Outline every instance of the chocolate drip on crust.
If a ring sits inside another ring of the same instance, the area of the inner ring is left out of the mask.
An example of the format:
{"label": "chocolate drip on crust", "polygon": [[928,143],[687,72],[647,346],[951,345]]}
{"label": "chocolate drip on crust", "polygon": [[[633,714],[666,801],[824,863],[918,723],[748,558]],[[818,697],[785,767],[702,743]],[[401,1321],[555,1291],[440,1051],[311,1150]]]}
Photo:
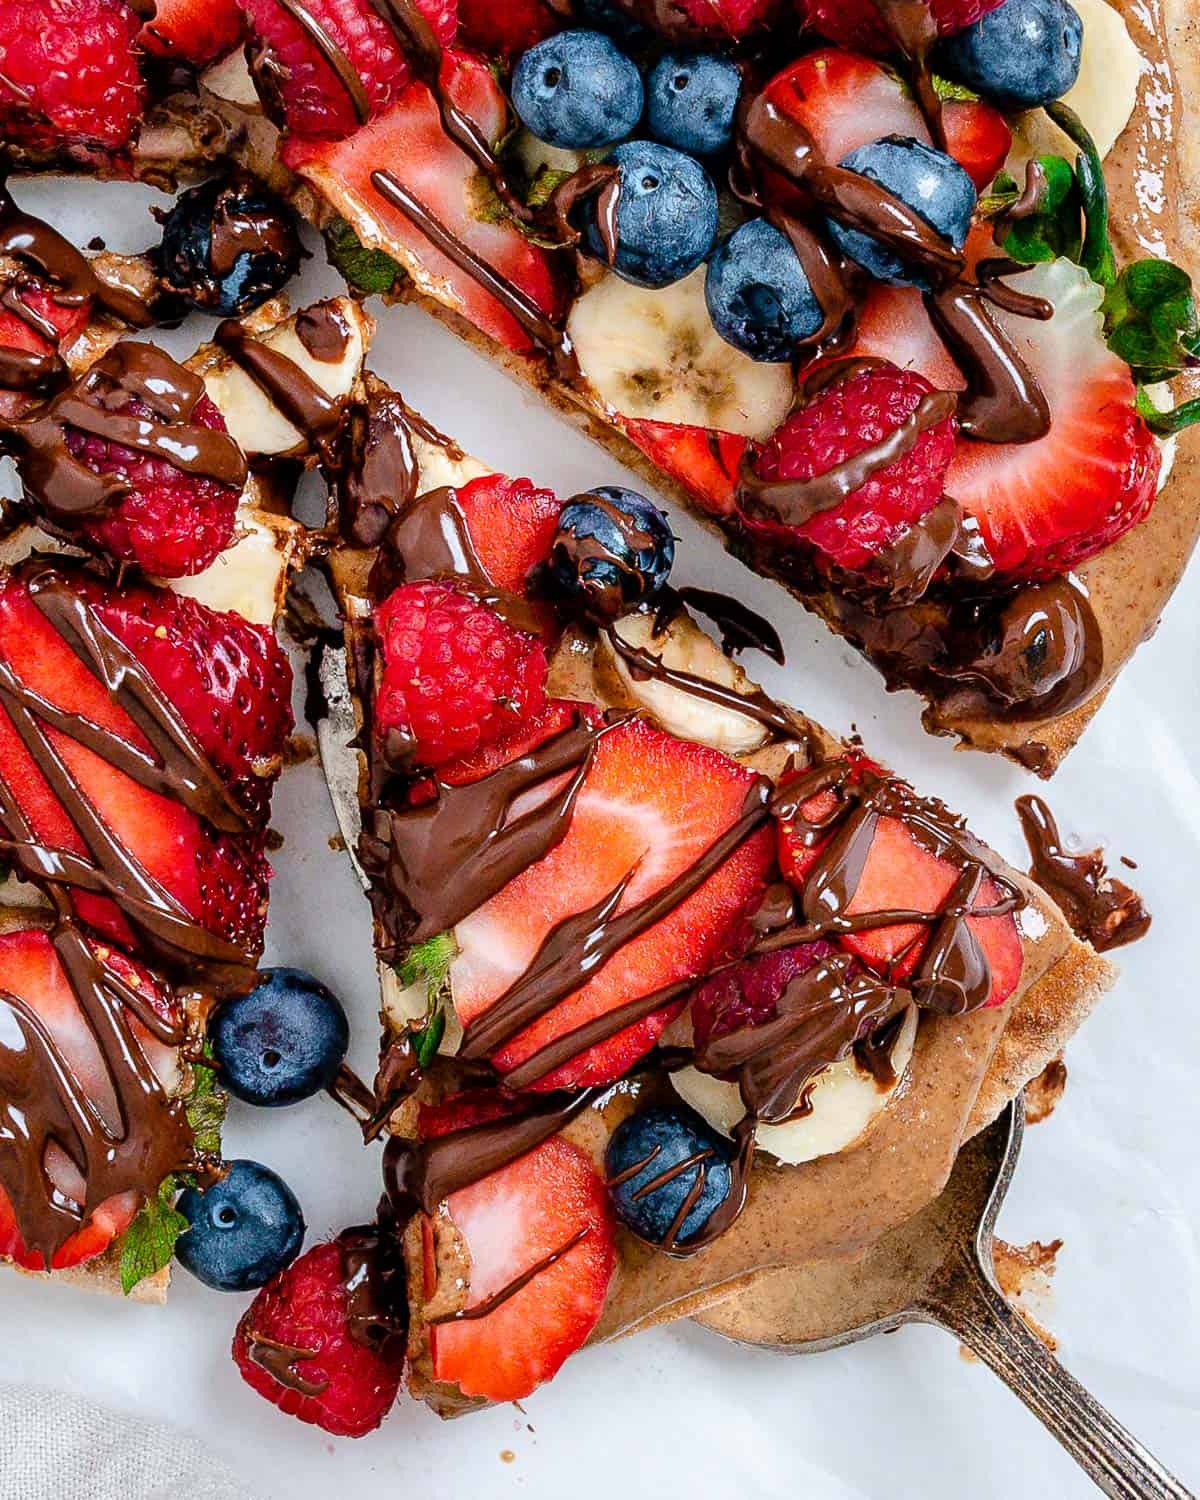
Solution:
{"label": "chocolate drip on crust", "polygon": [[1139,894],[1121,880],[1110,877],[1100,849],[1071,854],[1064,847],[1057,823],[1045,800],[1033,795],[1020,796],[1015,803],[1032,861],[1030,875],[1059,904],[1076,934],[1101,952],[1139,940],[1149,930],[1152,919]]}
{"label": "chocolate drip on crust", "polygon": [[[28,500],[49,529],[65,533],[119,501],[130,489],[119,477],[97,473],[71,454],[67,444],[67,430],[90,434],[166,462],[184,472],[241,490],[247,479],[246,459],[227,432],[198,425],[190,420],[204,392],[203,381],[154,345],[130,341],[115,345],[70,386],[29,415],[0,420],[0,446],[15,456]],[[128,410],[131,399],[141,406]]]}
{"label": "chocolate drip on crust", "polygon": [[347,1322],[350,1339],[390,1360],[403,1358],[408,1322],[404,1264],[396,1237],[378,1224],[345,1230],[338,1238],[343,1264],[343,1274],[347,1297]]}

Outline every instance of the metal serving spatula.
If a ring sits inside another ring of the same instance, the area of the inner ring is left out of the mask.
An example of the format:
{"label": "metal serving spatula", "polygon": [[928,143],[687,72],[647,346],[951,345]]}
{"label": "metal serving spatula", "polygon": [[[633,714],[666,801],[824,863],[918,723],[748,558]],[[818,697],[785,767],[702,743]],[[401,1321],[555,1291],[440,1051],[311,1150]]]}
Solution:
{"label": "metal serving spatula", "polygon": [[819,1262],[764,1280],[750,1292],[715,1307],[701,1319],[708,1327],[738,1342],[790,1354],[814,1353],[840,1347],[917,1321],[946,1329],[991,1368],[1047,1427],[1104,1493],[1122,1500],[1194,1500],[1190,1492],[1075,1380],[1005,1300],[992,1269],[994,1226],[1014,1172],[1024,1133],[1024,1101],[1018,1097],[993,1124],[963,1147],[945,1191],[932,1205],[880,1241],[859,1262]]}

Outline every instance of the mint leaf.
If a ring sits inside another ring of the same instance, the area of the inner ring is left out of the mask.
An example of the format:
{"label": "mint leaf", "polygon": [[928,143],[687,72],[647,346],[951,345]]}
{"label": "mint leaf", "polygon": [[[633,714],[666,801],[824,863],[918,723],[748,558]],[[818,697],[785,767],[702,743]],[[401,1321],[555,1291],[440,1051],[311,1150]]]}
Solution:
{"label": "mint leaf", "polygon": [[435,1010],[421,1030],[412,1035],[417,1062],[421,1068],[427,1068],[436,1055],[445,1031],[446,1017],[444,1008],[440,1007]]}
{"label": "mint leaf", "polygon": [[936,96],[943,102],[977,101],[981,95],[964,84],[943,77],[935,73],[930,76]]}
{"label": "mint leaf", "polygon": [[188,1220],[174,1207],[180,1185],[174,1176],[168,1176],[129,1226],[122,1239],[119,1272],[123,1291],[127,1296],[144,1279],[157,1273],[171,1261],[177,1239],[189,1226]]}
{"label": "mint leaf", "polygon": [[1161,437],[1173,436],[1194,425],[1200,424],[1200,397],[1194,398],[1166,411],[1160,410],[1150,397],[1144,386],[1139,384],[1137,391],[1136,408],[1152,432]]}
{"label": "mint leaf", "polygon": [[1139,382],[1150,383],[1165,380],[1200,362],[1200,328],[1191,279],[1186,272],[1168,261],[1147,258],[1124,268],[1106,295],[1103,310],[1109,347],[1130,366]]}
{"label": "mint leaf", "polygon": [[557,187],[571,176],[570,172],[543,163],[525,195],[529,207],[535,208],[543,206],[550,198]]}
{"label": "mint leaf", "polygon": [[[212,1068],[198,1064],[193,1064],[193,1089],[186,1106],[186,1115],[194,1135],[196,1151],[204,1156],[218,1156],[221,1149],[221,1134],[226,1114],[227,1099],[216,1083],[216,1075]],[[210,1055],[207,1041],[204,1053]]]}
{"label": "mint leaf", "polygon": [[[1060,157],[1049,155],[1038,158],[1045,181],[1034,213],[1012,222],[996,240],[1009,258],[1029,264],[1054,260],[1061,256],[1078,261],[1082,248],[1082,202],[1075,174],[1069,164]],[[995,181],[993,198],[1000,200],[993,216],[1000,216],[1021,195],[1017,183],[1007,172],[1001,172]]]}
{"label": "mint leaf", "polygon": [[1116,265],[1108,230],[1108,197],[1101,158],[1094,141],[1077,114],[1060,100],[1045,106],[1048,115],[1081,150],[1074,167],[1083,205],[1085,229],[1079,262],[1101,286],[1109,287],[1116,281]]}
{"label": "mint leaf", "polygon": [[350,224],[342,219],[336,219],[326,229],[324,234],[328,258],[331,264],[344,278],[352,290],[366,295],[390,293],[405,274],[402,267],[385,252],[365,247]]}
{"label": "mint leaf", "polygon": [[410,948],[394,968],[401,985],[406,989],[424,981],[432,1002],[447,983],[450,967],[459,950],[452,932],[438,934]]}

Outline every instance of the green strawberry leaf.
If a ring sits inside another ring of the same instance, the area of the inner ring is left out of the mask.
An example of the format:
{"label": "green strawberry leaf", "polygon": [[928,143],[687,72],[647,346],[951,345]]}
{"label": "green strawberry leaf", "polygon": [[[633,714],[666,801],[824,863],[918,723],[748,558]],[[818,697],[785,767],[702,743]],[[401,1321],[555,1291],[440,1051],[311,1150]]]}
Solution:
{"label": "green strawberry leaf", "polygon": [[1094,141],[1077,114],[1060,100],[1046,106],[1046,112],[1081,151],[1074,166],[1083,207],[1085,230],[1078,261],[1101,286],[1111,287],[1116,279],[1116,265],[1108,230],[1109,209],[1107,188],[1100,156]]}
{"label": "green strawberry leaf", "polygon": [[549,200],[556,188],[573,175],[567,171],[543,164],[530,185],[526,194],[526,202],[532,208],[542,207]]}
{"label": "green strawberry leaf", "polygon": [[982,203],[1000,223],[996,242],[1011,259],[1030,264],[1052,260],[1062,256],[1078,261],[1082,246],[1082,204],[1075,173],[1067,162],[1060,157],[1050,155],[1038,158],[1045,181],[1033,213],[1004,225],[1003,216],[1020,195],[1018,184],[1006,171],[997,175],[993,192]]}
{"label": "green strawberry leaf", "polygon": [[1159,437],[1171,437],[1194,425],[1200,424],[1200,397],[1194,398],[1166,411],[1160,410],[1143,385],[1138,385],[1136,401],[1136,409],[1151,430]]}
{"label": "green strawberry leaf", "polygon": [[157,1273],[170,1263],[178,1237],[189,1227],[188,1220],[174,1207],[180,1184],[174,1176],[168,1176],[129,1226],[122,1239],[119,1271],[123,1293],[128,1296],[142,1280]]}
{"label": "green strawberry leaf", "polygon": [[1191,279],[1185,271],[1167,261],[1147,258],[1125,267],[1107,293],[1103,307],[1109,347],[1130,366],[1139,382],[1154,383],[1171,377],[1200,363],[1200,328]]}
{"label": "green strawberry leaf", "polygon": [[350,224],[340,218],[334,220],[324,232],[327,255],[330,263],[343,277],[352,291],[366,295],[390,293],[405,275],[403,268],[385,252],[364,246]]}

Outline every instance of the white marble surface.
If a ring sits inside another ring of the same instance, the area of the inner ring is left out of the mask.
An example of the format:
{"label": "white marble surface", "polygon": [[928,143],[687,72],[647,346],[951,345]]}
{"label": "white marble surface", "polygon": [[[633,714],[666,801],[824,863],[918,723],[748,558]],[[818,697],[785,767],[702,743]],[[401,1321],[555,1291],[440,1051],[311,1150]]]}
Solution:
{"label": "white marble surface", "polygon": [[[827,1356],[791,1360],[734,1347],[687,1323],[583,1354],[520,1411],[508,1406],[445,1427],[423,1409],[404,1402],[372,1439],[341,1444],[278,1415],[239,1381],[227,1353],[244,1298],[220,1298],[180,1272],[165,1310],[0,1277],[5,1378],[84,1394],[191,1430],[267,1500],[412,1493],[599,1497],[624,1484],[636,1495],[856,1497],[1083,1497],[1094,1492],[1066,1457],[984,1368],[964,1362],[951,1338],[918,1328]],[[1067,1097],[1053,1119],[1033,1130],[999,1229],[1008,1240],[1064,1238],[1052,1300],[1042,1311],[1073,1371],[1184,1478],[1200,1485],[1200,1193],[1198,1187],[1200,1012],[1194,981],[1200,812],[1197,639],[1200,569],[1193,569],[1154,639],[1129,669],[1048,794],[1067,832],[1139,861],[1135,877],[1155,916],[1151,937],[1119,955],[1123,978],[1070,1049]],[[1012,799],[1033,785],[1018,769],[925,738],[911,696],[887,697],[873,671],[770,586],[750,576],[682,515],[677,580],[730,589],[777,620],[789,650],[785,670],[751,658],[768,686],[841,731],[856,726],[879,755],[918,784],[942,794],[1009,858],[1023,859]],[[565,493],[622,477],[611,461],[415,311],[395,308],[382,316],[373,363],[435,421],[497,467]],[[376,1033],[368,916],[346,861],[327,847],[334,826],[316,767],[288,771],[276,799],[276,824],[287,840],[278,857],[268,958],[309,967],[340,991],[356,1024],[355,1056],[368,1067]],[[261,1159],[285,1174],[304,1201],[311,1240],[369,1214],[379,1189],[377,1150],[362,1150],[350,1121],[325,1101],[281,1112],[230,1111],[228,1150]],[[153,237],[149,191],[85,183],[17,185],[19,199],[85,242],[99,232],[116,248],[135,249]],[[334,285],[319,257],[306,268],[305,293]],[[5,1486],[4,1434],[0,1433],[0,1500],[41,1500]],[[204,335],[196,319],[171,340],[184,350]]]}

